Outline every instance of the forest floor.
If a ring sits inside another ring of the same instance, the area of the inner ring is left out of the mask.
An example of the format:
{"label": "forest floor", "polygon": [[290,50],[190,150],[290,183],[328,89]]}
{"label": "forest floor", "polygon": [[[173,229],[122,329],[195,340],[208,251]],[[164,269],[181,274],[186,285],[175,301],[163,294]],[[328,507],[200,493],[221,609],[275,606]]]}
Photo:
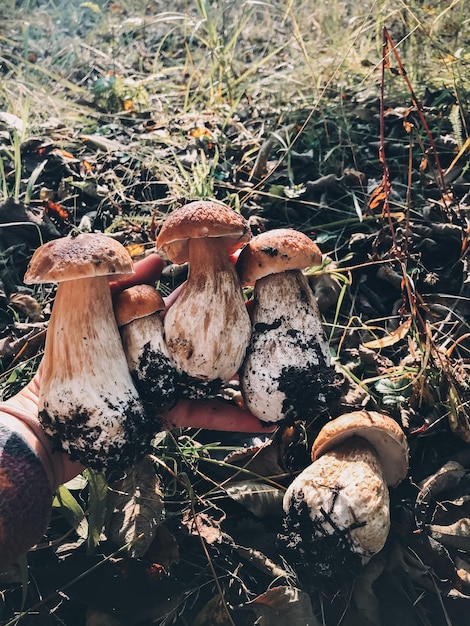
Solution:
{"label": "forest floor", "polygon": [[[75,229],[105,232],[125,245],[135,261],[154,250],[156,235],[168,212],[192,199],[214,198],[242,212],[255,234],[281,226],[300,230],[315,240],[325,257],[322,266],[308,273],[319,304],[335,368],[344,381],[343,396],[314,420],[283,425],[270,437],[187,430],[156,435],[153,453],[125,483],[107,485],[105,477],[89,471],[59,491],[45,541],[28,553],[27,561],[0,573],[0,623],[44,626],[251,625],[434,626],[467,624],[470,604],[470,384],[470,282],[469,267],[470,188],[468,127],[470,10],[463,1],[398,4],[385,0],[360,3],[333,1],[315,9],[307,0],[192,2],[159,0],[73,3],[62,0],[5,1],[0,8],[0,387],[4,400],[30,381],[41,358],[55,288],[24,286],[23,275],[33,252],[43,242],[70,234]],[[279,552],[276,539],[282,524],[282,495],[295,474],[308,464],[308,451],[321,425],[340,414],[363,408],[383,412],[400,422],[410,446],[410,474],[391,494],[391,530],[385,548],[358,573],[341,572],[337,579],[305,587]],[[185,268],[168,265],[157,286],[166,296],[186,278]],[[238,397],[235,389],[226,389],[225,399]],[[130,537],[144,536],[126,549]]]}

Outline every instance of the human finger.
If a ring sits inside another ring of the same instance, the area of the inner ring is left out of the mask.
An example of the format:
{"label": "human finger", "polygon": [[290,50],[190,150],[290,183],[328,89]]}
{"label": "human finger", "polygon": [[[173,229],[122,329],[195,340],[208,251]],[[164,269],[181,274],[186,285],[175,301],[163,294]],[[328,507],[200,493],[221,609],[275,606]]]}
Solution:
{"label": "human finger", "polygon": [[128,287],[139,284],[145,284],[154,285],[155,283],[161,275],[163,268],[163,260],[158,254],[154,253],[134,263],[135,273],[115,281],[110,281],[110,288],[113,296],[117,294]]}
{"label": "human finger", "polygon": [[187,282],[184,282],[175,289],[174,290],[170,295],[164,298],[163,297],[165,304],[165,308],[161,315],[162,315],[163,318],[164,316],[169,309],[176,301],[181,294],[185,287],[186,283]]}
{"label": "human finger", "polygon": [[165,429],[186,427],[233,432],[266,433],[273,432],[277,427],[272,424],[266,424],[262,422],[247,410],[218,400],[181,400],[173,407],[165,412]]}

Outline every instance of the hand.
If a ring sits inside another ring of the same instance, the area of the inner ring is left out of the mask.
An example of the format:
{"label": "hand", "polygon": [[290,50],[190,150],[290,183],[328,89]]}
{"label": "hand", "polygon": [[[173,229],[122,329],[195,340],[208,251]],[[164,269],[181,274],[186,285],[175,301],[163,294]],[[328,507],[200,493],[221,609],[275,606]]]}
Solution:
{"label": "hand", "polygon": [[[51,442],[43,431],[38,419],[38,408],[41,379],[41,366],[32,381],[16,395],[0,405],[0,567],[13,561],[40,540],[48,525],[51,508],[52,495],[59,485],[71,479],[84,469],[82,465],[72,461],[63,453],[53,452]],[[163,415],[169,428],[188,427],[241,432],[269,432],[273,430],[272,424],[266,427],[248,411],[216,400],[198,401],[185,400],[179,402]],[[136,264],[136,272],[133,276],[110,285],[113,295],[133,284],[154,284],[160,275],[163,265],[159,256],[155,254]],[[175,301],[177,294],[172,294],[167,301],[168,307]]]}

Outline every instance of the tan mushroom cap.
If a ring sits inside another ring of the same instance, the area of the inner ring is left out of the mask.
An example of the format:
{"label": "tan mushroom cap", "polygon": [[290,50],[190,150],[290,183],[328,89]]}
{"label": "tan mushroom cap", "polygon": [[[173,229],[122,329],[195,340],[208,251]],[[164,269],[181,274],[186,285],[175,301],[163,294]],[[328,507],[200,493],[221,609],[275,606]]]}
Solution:
{"label": "tan mushroom cap", "polygon": [[242,285],[254,284],[255,281],[268,275],[279,273],[290,270],[301,270],[311,266],[320,265],[322,260],[321,252],[317,245],[306,235],[296,230],[283,228],[267,231],[256,236],[242,249],[237,261],[237,269]]}
{"label": "tan mushroom cap", "polygon": [[408,444],[404,433],[398,424],[393,419],[382,414],[364,410],[342,415],[328,423],[322,428],[315,441],[312,450],[312,460],[314,461],[349,438],[355,436],[364,438],[372,445],[377,453],[384,472],[385,479],[390,486],[397,486],[405,477],[408,470]]}
{"label": "tan mushroom cap", "polygon": [[189,252],[188,239],[211,237],[223,238],[229,254],[234,251],[251,238],[251,234],[247,220],[227,206],[211,201],[200,200],[188,204],[173,211],[165,221],[157,238],[156,245],[158,250],[162,249],[171,261],[178,264],[185,263],[188,259]]}
{"label": "tan mushroom cap", "polygon": [[133,274],[134,270],[132,259],[123,245],[117,241],[103,234],[97,233],[81,233],[77,235],[62,238],[48,242],[37,249],[34,253],[24,277],[24,282],[28,284],[56,282],[108,275],[118,276]]}
{"label": "tan mushroom cap", "polygon": [[118,326],[122,326],[131,322],[137,319],[142,318],[157,312],[162,311],[165,307],[165,301],[152,285],[140,284],[128,288],[122,291],[116,298],[114,307],[115,315]]}

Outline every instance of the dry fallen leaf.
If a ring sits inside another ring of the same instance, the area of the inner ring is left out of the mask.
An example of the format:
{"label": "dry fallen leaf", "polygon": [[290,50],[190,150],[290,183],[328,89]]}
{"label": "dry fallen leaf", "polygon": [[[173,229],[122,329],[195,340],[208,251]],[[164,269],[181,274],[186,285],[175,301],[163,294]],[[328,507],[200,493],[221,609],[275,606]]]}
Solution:
{"label": "dry fallen leaf", "polygon": [[449,548],[456,548],[464,552],[469,553],[470,551],[470,518],[463,518],[452,524],[446,526],[433,524],[429,525],[427,529],[433,538]]}
{"label": "dry fallen leaf", "polygon": [[293,624],[313,626],[320,626],[320,622],[314,617],[310,598],[308,594],[296,588],[290,587],[279,586],[270,589],[266,592],[243,606],[249,608],[256,614],[257,618],[256,624],[263,626],[292,626]]}
{"label": "dry fallen leaf", "polygon": [[183,516],[182,522],[187,528],[190,534],[203,537],[208,544],[218,543],[222,541],[224,537],[223,533],[218,522],[208,515],[204,513],[198,514],[194,517],[188,510]]}
{"label": "dry fallen leaf", "polygon": [[392,346],[393,345],[402,339],[404,339],[408,333],[411,327],[412,321],[411,317],[399,326],[392,332],[384,337],[376,340],[372,340],[362,344],[363,347],[371,349],[379,349]]}
{"label": "dry fallen leaf", "polygon": [[227,494],[234,500],[248,509],[251,513],[260,518],[271,515],[283,516],[282,502],[285,491],[268,484],[254,481],[240,481],[240,482],[229,484],[225,489]]}
{"label": "dry fallen leaf", "polygon": [[19,312],[23,316],[33,322],[38,322],[42,316],[42,308],[36,299],[28,294],[20,292],[15,292],[10,295],[9,300],[9,305]]}
{"label": "dry fallen leaf", "polygon": [[146,558],[168,570],[172,564],[180,562],[179,547],[174,535],[170,531],[164,523],[157,526],[155,534],[155,538],[148,550],[147,549]]}
{"label": "dry fallen leaf", "polygon": [[154,538],[162,514],[163,506],[160,482],[152,462],[147,457],[137,465],[129,470],[124,478],[111,485],[108,496],[108,508],[110,516],[107,526],[108,537],[118,545],[122,546],[137,539],[141,535],[143,536],[129,548],[129,554],[133,557],[139,557],[143,556]]}

